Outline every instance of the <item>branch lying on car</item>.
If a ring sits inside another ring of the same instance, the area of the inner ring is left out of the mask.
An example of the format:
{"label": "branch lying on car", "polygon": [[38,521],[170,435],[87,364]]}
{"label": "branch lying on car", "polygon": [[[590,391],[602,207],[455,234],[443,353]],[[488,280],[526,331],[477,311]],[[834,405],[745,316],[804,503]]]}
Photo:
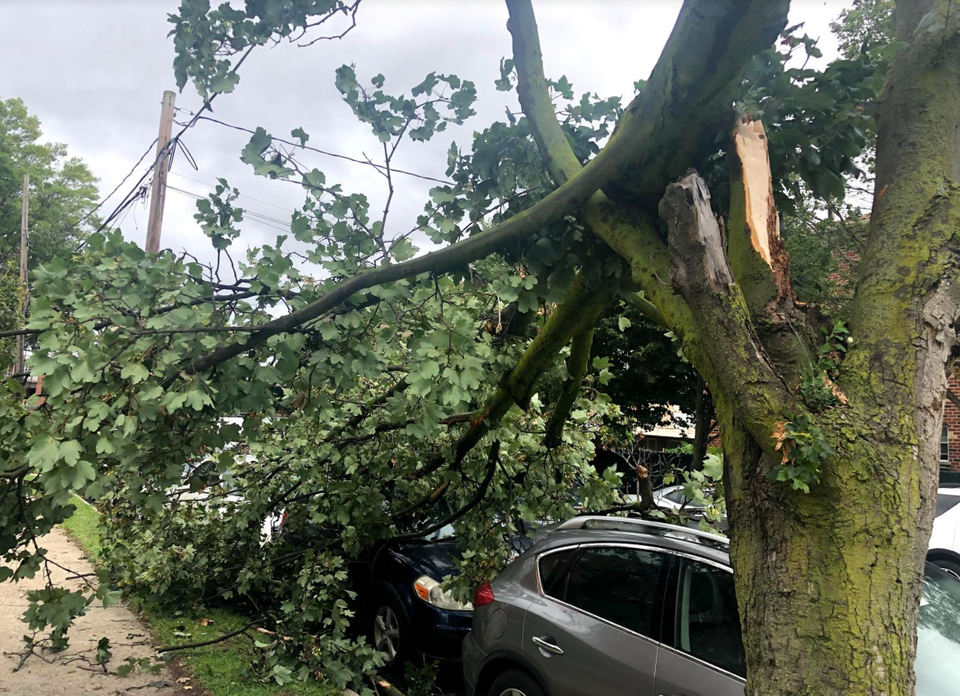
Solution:
{"label": "branch lying on car", "polygon": [[419,538],[437,531],[459,519],[479,504],[486,495],[493,477],[499,457],[500,444],[499,440],[494,440],[488,453],[486,474],[473,498],[465,506],[434,524],[422,529],[394,536],[392,540],[402,540]]}

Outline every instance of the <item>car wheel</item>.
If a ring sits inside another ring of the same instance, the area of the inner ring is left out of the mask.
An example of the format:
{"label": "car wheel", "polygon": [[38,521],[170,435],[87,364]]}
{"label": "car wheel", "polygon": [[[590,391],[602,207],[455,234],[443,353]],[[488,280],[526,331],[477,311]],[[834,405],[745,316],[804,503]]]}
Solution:
{"label": "car wheel", "polygon": [[508,669],[497,676],[491,683],[486,696],[546,696],[545,692],[530,675],[520,670]]}
{"label": "car wheel", "polygon": [[381,655],[385,668],[390,669],[403,663],[409,652],[410,633],[405,613],[396,600],[390,596],[385,594],[379,596],[373,605],[370,636],[372,644]]}
{"label": "car wheel", "polygon": [[950,559],[936,559],[931,562],[936,566],[960,579],[960,562]]}

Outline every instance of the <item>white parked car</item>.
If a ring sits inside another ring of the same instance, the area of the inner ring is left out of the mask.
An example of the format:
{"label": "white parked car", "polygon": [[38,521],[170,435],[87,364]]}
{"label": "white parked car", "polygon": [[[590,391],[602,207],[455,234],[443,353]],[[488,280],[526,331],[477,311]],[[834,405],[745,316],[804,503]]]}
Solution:
{"label": "white parked car", "polygon": [[684,511],[688,513],[695,514],[703,510],[705,506],[701,503],[692,499],[688,499],[684,492],[683,485],[672,485],[662,487],[654,491],[653,495],[655,503],[658,507],[676,512]]}
{"label": "white parked car", "polygon": [[938,489],[935,518],[927,557],[929,561],[960,578],[960,487],[955,488],[942,488]]}

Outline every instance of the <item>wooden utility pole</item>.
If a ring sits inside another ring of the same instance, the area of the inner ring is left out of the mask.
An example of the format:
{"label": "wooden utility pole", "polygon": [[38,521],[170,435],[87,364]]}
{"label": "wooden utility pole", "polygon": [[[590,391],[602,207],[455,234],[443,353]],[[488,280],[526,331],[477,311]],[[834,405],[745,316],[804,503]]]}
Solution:
{"label": "wooden utility pole", "polygon": [[[21,291],[24,293],[20,303],[20,313],[26,318],[27,303],[29,295],[27,291],[27,274],[28,240],[27,232],[28,224],[29,180],[29,175],[25,174],[23,180],[20,249],[20,270],[19,278],[21,285]],[[17,357],[15,365],[14,374],[23,374],[25,367],[25,338],[22,334],[17,339]]]}
{"label": "wooden utility pole", "polygon": [[169,163],[173,153],[169,145],[171,138],[176,96],[174,91],[165,91],[163,95],[161,115],[157,147],[157,155],[155,165],[146,243],[146,253],[157,253],[159,249]]}

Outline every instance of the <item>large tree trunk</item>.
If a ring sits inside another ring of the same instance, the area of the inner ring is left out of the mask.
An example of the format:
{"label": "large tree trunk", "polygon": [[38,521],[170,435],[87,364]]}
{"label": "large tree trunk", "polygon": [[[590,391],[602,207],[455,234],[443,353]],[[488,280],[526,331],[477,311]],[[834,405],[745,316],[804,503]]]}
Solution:
{"label": "large tree trunk", "polygon": [[[749,696],[908,696],[915,692],[913,667],[922,569],[932,523],[937,480],[937,449],[948,362],[956,345],[958,242],[960,226],[960,137],[960,19],[945,1],[898,2],[899,40],[910,43],[896,59],[881,101],[877,181],[869,244],[851,323],[853,345],[836,378],[846,401],[813,416],[835,453],[821,462],[818,484],[807,495],[769,478],[782,456],[742,420],[752,409],[728,389],[714,387],[727,462],[726,486],[731,527],[731,543],[748,665]],[[776,347],[764,345],[781,375],[795,375],[795,366],[778,364]],[[762,318],[775,324],[775,311]]]}
{"label": "large tree trunk", "polygon": [[[728,470],[728,509],[731,521],[731,555],[735,570],[749,675],[747,692],[750,696],[797,695],[907,695],[913,693],[912,665],[916,647],[916,625],[920,576],[932,507],[931,474],[918,461],[914,444],[890,441],[881,428],[856,428],[864,413],[848,413],[829,437],[839,442],[838,453],[822,466],[821,481],[809,495],[793,491],[785,484],[769,481],[767,474],[775,463],[737,423],[725,404],[722,419]],[[892,409],[888,414],[906,421],[913,420],[908,408]]]}
{"label": "large tree trunk", "polygon": [[[760,124],[738,124],[729,156],[732,163],[729,239],[715,219],[706,185],[694,171],[668,187],[658,209],[668,228],[667,244],[651,221],[649,200],[672,175],[696,162],[694,146],[671,150],[670,171],[653,165],[644,133],[608,145],[632,150],[636,166],[584,203],[583,218],[593,233],[629,263],[631,274],[712,390],[726,456],[725,483],[731,527],[731,548],[746,648],[749,696],[910,696],[914,690],[913,664],[922,566],[933,517],[937,443],[948,361],[956,345],[955,323],[960,316],[960,297],[956,291],[960,219],[960,14],[949,0],[903,0],[898,3],[898,38],[907,45],[897,57],[881,103],[876,196],[851,324],[852,346],[835,375],[822,373],[813,358],[822,339],[817,315],[793,300],[787,256],[778,237],[765,135]],[[689,96],[701,94],[697,77],[707,64],[728,68],[710,84],[736,85],[740,58],[755,53],[750,37],[761,38],[786,17],[778,3],[732,3],[688,0],[657,70],[623,124],[656,113],[640,102],[669,95],[677,109],[666,122],[703,135],[703,108],[688,115]],[[509,0],[521,102],[556,182],[576,171],[575,160],[549,105],[529,0]],[[808,493],[776,478],[795,435],[787,433],[789,422],[830,446],[805,467]],[[821,381],[829,396],[804,402],[803,377]],[[728,47],[730,61],[713,60],[717,47]],[[732,93],[722,87],[718,101],[729,104]],[[682,63],[679,73],[672,58],[690,54]],[[666,128],[657,143],[673,142]]]}

